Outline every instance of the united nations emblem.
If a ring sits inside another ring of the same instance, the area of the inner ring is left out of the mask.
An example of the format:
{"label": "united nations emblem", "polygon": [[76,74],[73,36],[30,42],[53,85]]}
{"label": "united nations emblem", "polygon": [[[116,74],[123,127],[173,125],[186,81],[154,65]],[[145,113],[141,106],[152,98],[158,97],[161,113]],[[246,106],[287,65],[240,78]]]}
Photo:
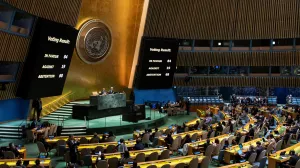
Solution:
{"label": "united nations emblem", "polygon": [[76,45],[76,49],[79,56],[82,60],[83,61],[88,64],[94,64],[103,61],[106,57],[111,47],[111,33],[109,29],[104,23],[99,20],[90,20],[84,24],[81,28],[78,35]]}

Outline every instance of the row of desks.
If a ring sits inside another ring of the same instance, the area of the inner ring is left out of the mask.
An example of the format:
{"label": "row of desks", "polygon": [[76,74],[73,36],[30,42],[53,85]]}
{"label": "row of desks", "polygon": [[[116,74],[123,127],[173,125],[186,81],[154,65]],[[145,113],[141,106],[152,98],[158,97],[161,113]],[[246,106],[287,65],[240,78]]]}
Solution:
{"label": "row of desks", "polygon": [[[138,154],[143,153],[144,153],[146,158],[149,157],[150,154],[155,152],[159,153],[158,154],[159,157],[163,151],[168,149],[165,147],[161,148],[151,148],[143,150],[129,151],[130,157],[133,159],[135,159]],[[118,152],[114,153],[112,153],[104,154],[106,159],[115,158],[121,159],[122,155],[122,153]]]}
{"label": "row of desks", "polygon": [[[230,159],[231,161],[236,154],[237,156],[237,151],[241,149],[240,148],[239,145],[236,145],[224,151],[224,159],[225,163],[230,164]],[[255,147],[256,147],[256,142],[260,141],[262,145],[266,147],[269,143],[267,141],[265,142],[264,143],[262,138],[259,138],[257,139],[243,143],[243,152],[246,152],[249,148],[251,145]]]}
{"label": "row of desks", "polygon": [[[205,156],[195,155],[189,155],[187,156],[179,157],[167,159],[161,160],[152,161],[148,162],[143,162],[136,164],[141,168],[147,168],[148,166],[155,165],[159,168],[160,168],[165,165],[167,165],[167,164],[171,166],[171,168],[174,168],[177,164],[182,163],[186,164],[188,165],[192,159],[196,158],[198,159],[198,163],[201,163]],[[131,168],[130,165],[124,165],[124,168]]]}
{"label": "row of desks", "polygon": [[[47,137],[46,142],[50,144],[50,145],[55,144],[58,142],[56,141],[62,140],[67,141],[69,137],[70,136],[56,136],[58,137],[50,138],[52,139],[48,138]],[[85,137],[89,142],[93,137],[93,135],[84,135],[82,136],[74,136],[75,139],[79,139],[83,137]],[[100,139],[102,136],[102,134],[98,135],[99,137]]]}
{"label": "row of desks", "polygon": [[[5,164],[11,167],[12,167],[16,166],[16,162],[20,159],[1,159],[0,161],[0,165]],[[46,168],[48,168],[49,167],[51,162],[50,158],[41,159],[39,158],[41,165],[42,165]],[[26,167],[33,167],[35,164],[35,160],[36,162],[37,158],[33,158],[29,159],[22,159],[23,162],[21,163],[24,163],[24,161],[29,161],[29,165]]]}
{"label": "row of desks", "polygon": [[[177,134],[173,134],[172,137],[174,140],[179,136],[183,139],[183,137],[184,139],[186,135],[188,135],[192,136],[194,134],[198,134],[198,136],[200,136],[205,132],[207,131],[199,130],[193,130],[195,131],[190,131]],[[158,145],[162,146],[165,145],[165,140],[163,140],[167,137],[165,136],[160,136],[158,139]]]}
{"label": "row of desks", "polygon": [[296,119],[295,118],[297,117],[298,113],[294,112],[294,110],[290,108],[288,109],[282,109],[282,112],[285,113],[286,113],[292,116],[292,118]]}
{"label": "row of desks", "polygon": [[[300,143],[298,143],[294,145],[279,151],[278,151],[270,156],[268,158],[268,164],[269,162],[268,166],[269,168],[273,168],[276,167],[277,164],[285,162],[289,160],[290,158],[290,156],[288,155],[291,150],[294,150],[296,154],[299,154],[300,152]],[[282,157],[281,155],[280,157],[280,153],[285,151],[286,153],[286,155]]]}
{"label": "row of desks", "polygon": [[[102,148],[107,149],[108,146],[111,145],[117,146],[118,144],[118,142],[104,142],[106,143],[102,143],[86,144],[82,144],[78,146],[78,151],[80,151],[85,148],[89,149],[93,149],[92,150],[96,148],[97,147],[104,147]],[[125,141],[125,145],[129,148],[133,148],[135,146],[136,142],[135,140],[130,140],[132,141]]]}
{"label": "row of desks", "polygon": [[[191,142],[193,143],[188,143],[188,155],[193,155],[194,153],[194,152],[198,146],[204,145],[207,141],[208,140],[200,140],[202,141]],[[226,134],[224,135],[223,135],[212,138],[209,139],[211,143],[211,144],[215,142],[216,139],[218,139],[220,143],[222,143],[220,142],[224,139],[228,139],[228,138],[233,135]]]}
{"label": "row of desks", "polygon": [[[196,118],[194,119],[189,121],[184,124],[188,127],[192,127],[193,126],[198,122],[196,121],[200,122],[201,119],[200,118]],[[133,137],[135,139],[141,138],[140,135],[145,133],[145,131],[143,130],[136,130],[135,132],[134,130]],[[170,130],[175,131],[176,129],[177,128],[173,126],[172,128],[168,127],[163,127],[158,129],[159,132],[160,130],[163,134],[167,129],[172,129]],[[155,132],[155,129],[152,129],[152,132]]]}
{"label": "row of desks", "polygon": [[[165,165],[170,165],[171,168],[174,168],[177,164],[182,163],[188,165],[192,159],[197,158],[198,160],[198,164],[201,164],[203,159],[205,158],[205,156],[199,155],[187,155],[189,156],[185,156],[173,158],[161,160],[147,162],[143,162],[136,164],[141,168],[146,168],[149,166],[154,165],[158,167],[156,168],[160,168]],[[241,163],[229,165],[221,167],[222,168],[250,168],[253,166],[246,162],[245,163]],[[131,165],[124,165],[124,168],[131,168]]]}

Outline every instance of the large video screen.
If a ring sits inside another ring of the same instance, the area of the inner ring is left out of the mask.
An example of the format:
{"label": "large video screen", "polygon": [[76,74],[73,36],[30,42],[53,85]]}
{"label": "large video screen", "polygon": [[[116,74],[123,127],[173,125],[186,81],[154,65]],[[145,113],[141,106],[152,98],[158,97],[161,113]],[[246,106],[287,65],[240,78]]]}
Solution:
{"label": "large video screen", "polygon": [[179,41],[176,39],[167,39],[151,38],[143,37],[142,42],[139,59],[137,76],[136,81],[136,88],[141,89],[164,89],[172,87],[173,79],[176,68],[176,64],[177,56],[179,45]]}
{"label": "large video screen", "polygon": [[38,18],[35,25],[31,43],[29,51],[26,59],[21,78],[18,88],[17,92],[17,96],[22,98],[31,99],[55,96],[61,95],[67,75],[76,42],[78,31],[74,28],[70,26],[58,23],[44,19]]}

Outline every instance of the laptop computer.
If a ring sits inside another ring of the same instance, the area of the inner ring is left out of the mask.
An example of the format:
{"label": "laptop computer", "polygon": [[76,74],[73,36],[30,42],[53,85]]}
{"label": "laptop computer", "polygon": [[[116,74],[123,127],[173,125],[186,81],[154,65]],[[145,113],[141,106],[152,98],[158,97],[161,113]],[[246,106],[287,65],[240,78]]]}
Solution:
{"label": "laptop computer", "polygon": [[237,151],[239,155],[242,155],[243,154],[242,150],[239,150]]}

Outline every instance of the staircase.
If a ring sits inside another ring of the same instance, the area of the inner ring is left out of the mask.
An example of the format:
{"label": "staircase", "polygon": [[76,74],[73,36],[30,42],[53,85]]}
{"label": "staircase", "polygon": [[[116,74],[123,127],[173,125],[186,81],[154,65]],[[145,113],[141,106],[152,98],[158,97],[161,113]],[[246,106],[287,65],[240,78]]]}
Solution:
{"label": "staircase", "polygon": [[75,102],[71,102],[67,104],[66,104],[55,111],[43,117],[42,118],[43,121],[49,121],[53,120],[58,121],[65,121],[67,119],[72,118],[72,107],[77,104],[80,104]]}
{"label": "staircase", "polygon": [[65,125],[62,129],[62,131],[61,136],[76,135],[86,135],[86,126],[81,126],[69,127],[65,127]]}
{"label": "staircase", "polygon": [[19,126],[2,125],[1,125],[0,126],[0,139],[21,139],[22,137],[22,128]]}

